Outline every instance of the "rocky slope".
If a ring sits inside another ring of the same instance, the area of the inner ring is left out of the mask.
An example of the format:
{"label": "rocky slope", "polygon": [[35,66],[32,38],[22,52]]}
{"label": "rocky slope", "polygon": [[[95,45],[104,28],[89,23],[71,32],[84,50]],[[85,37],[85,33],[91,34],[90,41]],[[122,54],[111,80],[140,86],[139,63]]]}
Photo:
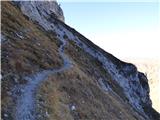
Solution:
{"label": "rocky slope", "polygon": [[137,66],[138,70],[146,74],[146,76],[147,76],[150,89],[150,97],[152,101],[152,105],[154,109],[155,108],[159,113],[160,111],[160,94],[159,90],[160,86],[160,60],[158,59],[144,59],[146,60],[142,59],[129,59],[129,58],[125,61],[131,61]]}
{"label": "rocky slope", "polygon": [[123,62],[101,49],[75,30],[64,23],[63,13],[56,2],[38,2],[34,1],[30,2],[24,2],[2,2],[2,31],[1,35],[2,41],[2,118],[5,120],[9,120],[13,119],[18,120],[36,120],[34,119],[42,120],[46,119],[77,120],[81,119],[82,120],[99,120],[103,119],[114,120],[122,120],[126,119],[133,120],[138,119],[140,120],[159,119],[159,114],[152,108],[149,96],[149,89],[147,77],[142,73],[138,72],[136,67],[132,64]]}
{"label": "rocky slope", "polygon": [[55,1],[44,1],[46,2],[40,1],[27,1],[29,2],[21,1],[17,1],[12,3],[14,4],[21,8],[21,11],[27,15],[31,16],[30,19],[34,20],[32,21],[36,20],[39,24],[45,26],[45,27],[46,28],[50,26],[46,26],[45,25],[45,23],[47,23],[47,19],[51,18],[47,16],[51,16],[55,17],[60,20],[64,22],[64,18],[62,9],[61,9],[59,4]]}

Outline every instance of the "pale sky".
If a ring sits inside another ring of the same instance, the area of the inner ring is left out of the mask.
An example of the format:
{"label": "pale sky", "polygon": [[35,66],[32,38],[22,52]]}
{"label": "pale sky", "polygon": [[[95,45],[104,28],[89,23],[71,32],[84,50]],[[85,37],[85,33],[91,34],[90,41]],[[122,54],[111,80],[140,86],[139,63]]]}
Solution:
{"label": "pale sky", "polygon": [[160,37],[160,5],[157,0],[138,0],[142,2],[134,2],[130,0],[128,2],[124,2],[128,0],[123,0],[123,2],[116,2],[119,0],[114,0],[111,2],[107,2],[103,0],[93,2],[94,0],[86,2],[82,1],[72,2],[73,1],[67,2],[60,2],[62,8],[64,13],[65,19],[66,24],[67,24],[74,28],[81,33],[86,37],[106,51],[121,59],[128,58],[160,58],[160,43],[159,45]]}

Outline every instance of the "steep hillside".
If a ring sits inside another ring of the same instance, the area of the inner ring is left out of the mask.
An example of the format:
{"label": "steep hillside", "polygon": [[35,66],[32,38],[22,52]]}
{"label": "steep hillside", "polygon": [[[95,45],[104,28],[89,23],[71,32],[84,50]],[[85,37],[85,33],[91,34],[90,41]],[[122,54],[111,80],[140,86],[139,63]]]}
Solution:
{"label": "steep hillside", "polygon": [[150,97],[152,101],[152,105],[154,109],[155,108],[158,111],[160,112],[160,94],[159,90],[160,86],[160,60],[158,59],[144,59],[146,60],[142,59],[127,59],[127,61],[131,61],[137,66],[139,71],[144,72],[147,76],[149,82],[150,90]]}
{"label": "steep hillside", "polygon": [[[60,19],[55,11],[55,2],[37,2],[33,1],[31,2],[1,2],[2,6],[2,30],[1,34],[2,46],[2,97],[1,99],[2,103],[2,119],[5,120],[72,120],[158,120],[160,117],[158,113],[152,109],[151,102],[149,95],[149,89],[147,77],[142,73],[138,72],[136,67],[132,64],[123,62],[116,58],[112,55],[104,51],[75,30],[67,25],[62,21],[65,19]],[[60,16],[63,18],[61,9],[59,7]]]}

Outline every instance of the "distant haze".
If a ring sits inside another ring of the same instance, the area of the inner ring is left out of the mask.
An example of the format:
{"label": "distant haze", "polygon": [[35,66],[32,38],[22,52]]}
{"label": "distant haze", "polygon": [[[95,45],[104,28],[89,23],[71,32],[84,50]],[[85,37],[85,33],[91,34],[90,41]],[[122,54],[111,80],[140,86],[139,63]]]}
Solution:
{"label": "distant haze", "polygon": [[160,53],[159,55],[160,48],[159,44],[160,36],[160,19],[160,14],[159,10],[160,10],[158,2],[152,2],[97,2],[61,2],[61,6],[64,12],[65,18],[66,23],[74,28],[85,36],[93,42],[102,48],[106,51],[121,59],[126,58],[153,58],[160,59]]}

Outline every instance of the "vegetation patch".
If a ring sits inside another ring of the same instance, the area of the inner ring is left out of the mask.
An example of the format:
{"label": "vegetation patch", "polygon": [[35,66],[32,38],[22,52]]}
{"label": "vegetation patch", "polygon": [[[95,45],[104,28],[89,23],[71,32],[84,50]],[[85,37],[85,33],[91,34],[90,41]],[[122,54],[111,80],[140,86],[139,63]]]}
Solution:
{"label": "vegetation patch", "polygon": [[[58,52],[59,45],[61,44],[54,33],[52,32],[48,32],[43,29],[37,24],[34,23],[25,17],[17,7],[12,5],[11,2],[1,2],[1,23],[2,21],[1,27],[2,33],[0,33],[4,36],[5,40],[2,43],[1,53],[2,71],[2,100],[1,98],[3,115],[8,116],[10,116],[6,114],[13,113],[14,109],[13,109],[16,103],[12,98],[13,94],[11,91],[14,87],[15,85],[26,84],[27,82],[28,81],[24,80],[24,76],[30,75],[42,70],[46,69],[57,68],[61,67],[63,63],[63,61]],[[12,106],[9,109],[8,106]]]}

